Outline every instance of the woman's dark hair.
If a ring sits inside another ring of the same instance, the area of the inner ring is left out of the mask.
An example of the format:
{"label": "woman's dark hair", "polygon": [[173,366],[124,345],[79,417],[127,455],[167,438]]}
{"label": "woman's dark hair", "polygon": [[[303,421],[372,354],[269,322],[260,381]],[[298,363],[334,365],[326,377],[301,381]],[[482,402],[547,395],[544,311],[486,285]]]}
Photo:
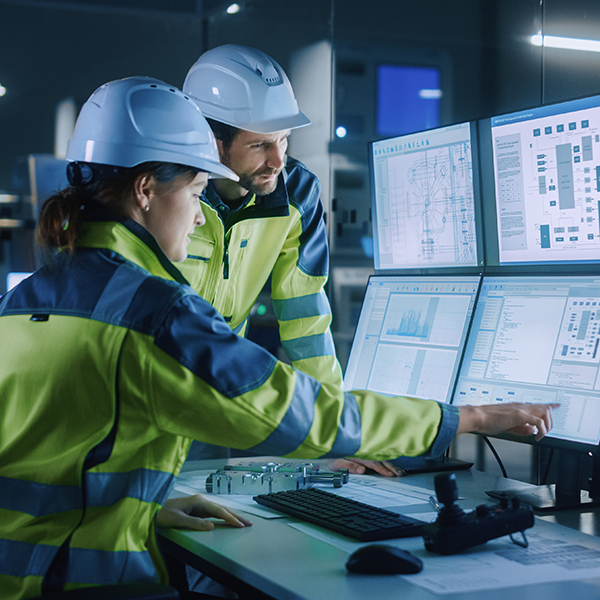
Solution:
{"label": "woman's dark hair", "polygon": [[72,252],[81,227],[82,213],[86,206],[101,207],[112,213],[123,214],[124,201],[134,193],[134,182],[139,176],[146,175],[152,176],[159,184],[169,185],[176,182],[183,186],[192,181],[201,169],[177,164],[157,162],[147,162],[128,169],[120,169],[118,178],[103,179],[82,185],[71,186],[55,194],[46,200],[41,208],[39,220],[35,235],[36,244],[45,250],[60,249]]}

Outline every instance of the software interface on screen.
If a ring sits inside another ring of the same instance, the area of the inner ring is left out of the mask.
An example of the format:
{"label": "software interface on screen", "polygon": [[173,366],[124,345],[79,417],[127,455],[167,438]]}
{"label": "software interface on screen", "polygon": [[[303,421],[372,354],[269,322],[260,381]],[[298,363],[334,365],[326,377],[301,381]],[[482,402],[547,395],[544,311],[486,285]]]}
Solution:
{"label": "software interface on screen", "polygon": [[600,254],[600,96],[505,115],[491,120],[500,263],[572,261],[596,260]]}
{"label": "software interface on screen", "polygon": [[484,277],[453,401],[454,404],[485,404],[515,401],[524,402],[557,402],[562,405],[554,413],[554,427],[548,436],[582,443],[597,444],[600,440],[600,277]]}
{"label": "software interface on screen", "polygon": [[480,280],[480,276],[442,277],[371,276],[368,283],[344,379],[346,390],[365,389],[389,395],[406,395],[445,402],[450,401],[461,355]]}
{"label": "software interface on screen", "polygon": [[371,146],[373,222],[375,268],[379,270],[409,268],[477,265],[471,132],[470,124],[466,123],[375,142]]}

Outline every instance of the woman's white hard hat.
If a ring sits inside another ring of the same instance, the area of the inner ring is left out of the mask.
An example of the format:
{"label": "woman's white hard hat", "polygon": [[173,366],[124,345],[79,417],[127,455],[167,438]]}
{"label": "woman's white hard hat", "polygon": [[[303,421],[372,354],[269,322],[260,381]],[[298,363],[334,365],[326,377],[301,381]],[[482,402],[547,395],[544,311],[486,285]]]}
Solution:
{"label": "woman's white hard hat", "polygon": [[132,167],[145,162],[158,161],[190,166],[209,173],[211,177],[226,178],[238,181],[238,176],[220,162],[214,135],[196,103],[180,90],[162,81],[147,77],[130,77],[105,83],[91,95],[80,111],[72,137],[68,143],[66,158],[71,161],[126,167]]}

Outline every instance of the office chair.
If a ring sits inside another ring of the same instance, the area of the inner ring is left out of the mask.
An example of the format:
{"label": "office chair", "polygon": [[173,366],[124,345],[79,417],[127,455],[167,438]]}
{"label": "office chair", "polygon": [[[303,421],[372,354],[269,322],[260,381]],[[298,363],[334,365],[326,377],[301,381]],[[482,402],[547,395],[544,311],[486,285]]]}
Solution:
{"label": "office chair", "polygon": [[156,583],[142,582],[140,583],[128,583],[107,585],[92,587],[88,587],[50,594],[38,597],[32,600],[179,600],[179,593],[172,587],[162,584]]}

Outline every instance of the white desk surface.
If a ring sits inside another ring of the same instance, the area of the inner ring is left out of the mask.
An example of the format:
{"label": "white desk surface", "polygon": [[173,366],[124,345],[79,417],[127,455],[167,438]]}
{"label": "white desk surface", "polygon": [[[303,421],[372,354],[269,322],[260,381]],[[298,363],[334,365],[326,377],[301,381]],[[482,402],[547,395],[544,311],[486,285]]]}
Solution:
{"label": "white desk surface", "polygon": [[[422,600],[436,598],[451,600],[480,600],[482,591],[438,594],[410,582],[411,576],[387,575],[383,576],[348,574],[344,566],[349,552],[290,526],[299,521],[290,517],[271,519],[249,515],[254,525],[240,530],[218,525],[212,532],[195,532],[161,528],[159,533],[187,555],[187,562],[191,563],[190,557],[199,557],[199,567],[206,561],[215,569],[213,577],[227,583],[232,576],[272,597],[282,600],[300,599],[323,600],[371,600],[379,598],[401,598],[405,600]],[[600,575],[585,579],[514,586],[484,591],[486,600],[507,600],[562,600],[569,598],[580,600],[598,600],[600,596]],[[555,536],[600,552],[600,538],[588,534],[598,531],[599,512],[536,517],[536,525],[526,533]],[[460,498],[459,505],[468,510],[481,503],[493,503],[484,490],[514,488],[524,484],[471,470],[456,472]],[[432,569],[436,555],[425,552],[421,537],[394,541],[394,543],[422,557],[424,564],[423,573],[427,573],[428,561]],[[218,469],[228,462],[239,463],[243,458],[187,462],[183,470]],[[400,478],[395,481],[433,490],[433,473]],[[262,457],[254,460],[278,462],[275,457]],[[600,566],[600,561],[592,571],[597,574]],[[562,526],[557,522],[565,522],[569,527]],[[384,478],[373,476],[374,481]]]}

